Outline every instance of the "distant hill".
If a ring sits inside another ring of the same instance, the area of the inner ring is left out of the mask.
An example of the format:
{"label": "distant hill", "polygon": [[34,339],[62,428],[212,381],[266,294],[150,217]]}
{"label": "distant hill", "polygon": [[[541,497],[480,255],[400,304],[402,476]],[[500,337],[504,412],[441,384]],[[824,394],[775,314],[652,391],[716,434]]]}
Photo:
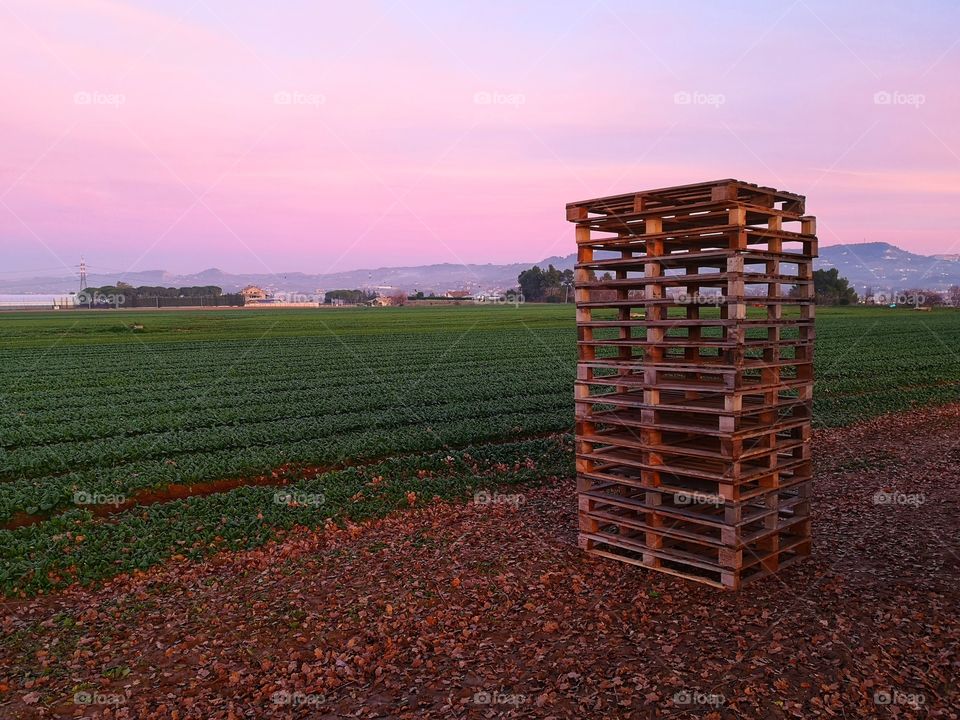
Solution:
{"label": "distant hill", "polygon": [[886,289],[902,290],[910,288],[945,289],[953,285],[960,285],[960,261],[947,256],[928,256],[911,253],[888,243],[873,242],[869,243],[834,245],[820,248],[820,256],[814,265],[818,269],[830,269],[836,267],[841,275],[849,279],[859,292],[871,285],[875,290]]}
{"label": "distant hill", "polygon": [[[551,264],[560,269],[574,268],[576,253],[565,257],[555,256],[536,262],[505,264],[474,264],[464,265],[445,263],[420,266],[372,268],[323,274],[311,274],[299,272],[230,274],[214,267],[194,274],[178,275],[159,270],[106,274],[90,274],[88,282],[90,286],[112,285],[122,281],[135,286],[154,285],[173,287],[217,285],[229,293],[250,285],[289,292],[312,293],[321,290],[386,286],[398,287],[408,291],[422,290],[427,293],[461,289],[476,290],[508,289],[516,286],[518,274],[536,264],[544,268]],[[0,279],[0,293],[60,293],[78,290],[76,277],[48,277],[16,280]]]}
{"label": "distant hill", "polygon": [[[249,285],[290,292],[314,293],[318,290],[346,289],[385,286],[398,287],[405,290],[443,293],[449,290],[489,290],[515,288],[519,273],[535,264],[545,268],[551,264],[560,269],[574,268],[576,254],[565,256],[552,256],[536,263],[488,264],[463,265],[447,263],[405,267],[386,267],[321,274],[290,272],[273,275],[266,273],[230,274],[214,267],[194,274],[178,275],[161,270],[91,275],[88,283],[93,286],[108,285],[123,281],[135,286],[143,285],[182,286],[217,285],[230,293]],[[878,290],[901,290],[911,288],[943,289],[960,284],[960,256],[950,255],[928,256],[911,253],[888,243],[875,242],[820,247],[820,256],[814,265],[818,269],[837,268],[860,293],[868,286]],[[0,279],[0,293],[61,293],[77,290],[75,277],[48,277],[20,280]]]}

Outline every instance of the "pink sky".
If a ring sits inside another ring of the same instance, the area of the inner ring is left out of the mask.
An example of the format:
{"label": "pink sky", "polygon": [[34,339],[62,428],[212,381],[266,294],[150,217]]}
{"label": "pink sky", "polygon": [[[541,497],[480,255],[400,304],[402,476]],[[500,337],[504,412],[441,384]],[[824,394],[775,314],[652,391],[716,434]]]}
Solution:
{"label": "pink sky", "polygon": [[85,257],[94,269],[197,271],[213,265],[232,272],[335,271],[361,267],[439,262],[528,262],[573,251],[573,234],[562,212],[568,200],[731,176],[806,194],[824,243],[886,241],[920,253],[960,252],[956,222],[960,185],[960,7],[951,3],[821,2],[768,3],[506,2],[246,2],[219,0],[0,0],[0,82],[5,104],[0,119],[0,273],[56,271]]}

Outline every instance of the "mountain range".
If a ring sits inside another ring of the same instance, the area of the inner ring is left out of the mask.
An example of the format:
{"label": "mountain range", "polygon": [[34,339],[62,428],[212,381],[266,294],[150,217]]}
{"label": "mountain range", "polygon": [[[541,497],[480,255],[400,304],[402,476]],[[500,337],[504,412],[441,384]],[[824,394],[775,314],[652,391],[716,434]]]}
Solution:
{"label": "mountain range", "polygon": [[[115,285],[119,280],[135,286],[145,285],[175,287],[202,285],[218,285],[226,292],[234,292],[248,285],[256,285],[269,290],[297,293],[315,293],[319,290],[354,288],[398,287],[405,290],[443,293],[450,290],[483,290],[506,289],[516,286],[518,274],[535,264],[543,268],[553,265],[559,269],[573,268],[577,255],[548,257],[536,263],[488,264],[463,265],[448,263],[403,267],[391,267],[316,274],[293,272],[276,274],[258,273],[232,274],[213,268],[193,274],[175,274],[160,270],[130,272],[118,274],[91,274],[88,279],[89,286]],[[960,285],[960,255],[922,255],[908,252],[886,242],[822,246],[815,266],[818,270],[836,268],[861,293],[865,288],[901,290],[918,287],[943,290],[952,285]],[[0,279],[0,293],[62,293],[77,290],[77,278],[64,276],[13,280]]]}
{"label": "mountain range", "polygon": [[911,253],[889,243],[877,242],[834,245],[820,248],[820,255],[815,264],[816,269],[838,269],[840,275],[846,277],[859,293],[870,287],[877,291],[884,289],[901,290],[920,288],[936,290],[943,290],[955,285],[960,285],[960,257],[953,255],[937,255],[929,256]]}
{"label": "mountain range", "polygon": [[[503,264],[461,264],[445,263],[416,266],[350,270],[335,273],[313,274],[299,272],[231,274],[214,267],[194,274],[174,274],[160,270],[105,274],[90,273],[87,286],[100,287],[122,281],[134,286],[156,286],[175,287],[215,285],[231,293],[252,284],[268,290],[312,294],[319,290],[395,287],[405,290],[444,293],[451,290],[483,290],[508,289],[516,286],[519,273],[537,264],[545,269],[551,264],[560,269],[574,268],[576,254],[565,257],[553,256],[538,262]],[[16,280],[0,280],[0,293],[63,293],[77,290],[77,281],[75,277],[39,278]]]}

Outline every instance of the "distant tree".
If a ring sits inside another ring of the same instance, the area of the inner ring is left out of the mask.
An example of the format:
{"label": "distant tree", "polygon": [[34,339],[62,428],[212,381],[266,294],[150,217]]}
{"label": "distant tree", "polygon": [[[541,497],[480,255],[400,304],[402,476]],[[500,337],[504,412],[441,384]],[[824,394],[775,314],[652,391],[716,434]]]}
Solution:
{"label": "distant tree", "polygon": [[541,300],[550,303],[561,303],[565,302],[565,296],[566,292],[565,289],[559,286],[550,286],[545,289]]}
{"label": "distant tree", "polygon": [[562,272],[551,264],[550,264],[544,274],[545,288],[557,288],[561,287],[563,276]]}
{"label": "distant tree", "polygon": [[135,294],[144,298],[174,298],[180,296],[180,290],[177,288],[158,286],[140,286],[135,289]]}
{"label": "distant tree", "polygon": [[525,299],[536,302],[565,302],[569,296],[569,290],[573,285],[573,270],[562,271],[556,268],[551,263],[545,271],[537,266],[521,272],[518,277],[518,284]]}
{"label": "distant tree", "polygon": [[521,272],[518,276],[518,282],[522,295],[529,301],[536,302],[542,300],[545,287],[545,280],[543,270],[537,266],[535,266],[527,270]]}
{"label": "distant tree", "polygon": [[221,288],[216,286],[202,286],[178,288],[155,286],[143,286],[133,287],[127,283],[120,282],[115,285],[85,288],[80,295],[80,304],[98,307],[112,307],[121,305],[128,308],[141,307],[170,307],[200,305],[238,306],[243,305],[243,297],[238,294],[224,294]]}
{"label": "distant tree", "polygon": [[126,304],[127,295],[123,289],[112,285],[97,287],[88,287],[83,289],[78,297],[78,302],[82,305],[89,307],[116,307],[122,304]]}
{"label": "distant tree", "polygon": [[325,294],[325,304],[331,304],[337,301],[346,304],[359,304],[368,302],[377,296],[372,293],[358,289],[350,290],[344,289],[340,290],[327,291]]}
{"label": "distant tree", "polygon": [[[855,304],[858,299],[857,293],[849,284],[849,280],[839,275],[837,267],[829,270],[814,270],[815,303],[823,305],[844,305]],[[790,293],[795,297],[800,293],[797,287]]]}
{"label": "distant tree", "polygon": [[187,287],[182,287],[177,289],[178,297],[219,297],[223,293],[222,288],[215,286],[191,286]]}

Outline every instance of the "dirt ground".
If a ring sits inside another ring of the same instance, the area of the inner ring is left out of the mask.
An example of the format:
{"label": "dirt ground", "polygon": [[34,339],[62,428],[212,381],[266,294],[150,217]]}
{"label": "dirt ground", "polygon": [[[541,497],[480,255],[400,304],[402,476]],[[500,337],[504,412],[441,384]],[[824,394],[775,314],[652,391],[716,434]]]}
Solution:
{"label": "dirt ground", "polygon": [[733,594],[615,562],[587,557],[576,548],[574,482],[565,478],[548,487],[504,490],[519,495],[497,505],[434,504],[346,530],[304,531],[258,551],[219,555],[201,564],[174,561],[138,577],[123,577],[95,590],[77,590],[0,607],[0,717],[211,718],[305,717],[782,718],[839,717],[957,718],[960,573],[960,405],[893,416],[815,435],[814,554],[809,560]]}

